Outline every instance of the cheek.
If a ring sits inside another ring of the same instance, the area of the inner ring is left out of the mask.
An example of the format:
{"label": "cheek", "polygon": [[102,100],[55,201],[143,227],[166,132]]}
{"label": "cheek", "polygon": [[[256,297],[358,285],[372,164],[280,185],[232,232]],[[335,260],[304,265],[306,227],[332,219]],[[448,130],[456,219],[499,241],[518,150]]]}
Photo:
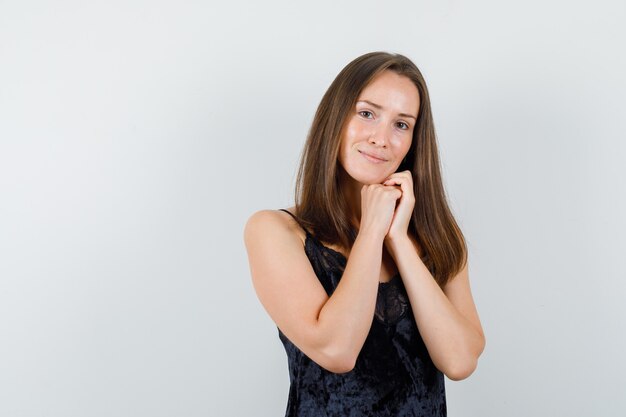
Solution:
{"label": "cheek", "polygon": [[357,138],[359,134],[362,129],[359,127],[359,123],[355,120],[351,120],[346,127],[344,135],[345,138],[347,138],[348,142],[352,142],[355,138]]}
{"label": "cheek", "polygon": [[355,132],[353,127],[347,126],[342,135],[341,143],[340,148],[340,152],[343,156],[347,156],[351,151],[354,147],[355,143]]}
{"label": "cheek", "polygon": [[392,140],[392,145],[396,151],[395,153],[399,155],[407,154],[411,146],[411,138],[401,137],[397,137]]}

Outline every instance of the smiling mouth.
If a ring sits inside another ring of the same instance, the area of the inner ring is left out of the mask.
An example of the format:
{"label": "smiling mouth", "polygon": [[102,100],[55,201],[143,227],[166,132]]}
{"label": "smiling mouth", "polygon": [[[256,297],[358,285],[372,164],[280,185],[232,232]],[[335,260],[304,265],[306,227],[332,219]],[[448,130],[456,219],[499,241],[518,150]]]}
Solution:
{"label": "smiling mouth", "polygon": [[386,160],[380,159],[359,150],[359,154],[360,153],[369,161],[375,163],[381,163],[386,162]]}

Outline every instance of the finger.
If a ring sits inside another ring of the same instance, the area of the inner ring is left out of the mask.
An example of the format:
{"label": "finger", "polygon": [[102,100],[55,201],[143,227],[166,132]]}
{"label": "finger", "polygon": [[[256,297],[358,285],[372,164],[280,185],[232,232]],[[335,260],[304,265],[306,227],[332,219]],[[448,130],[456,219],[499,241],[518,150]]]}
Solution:
{"label": "finger", "polygon": [[399,185],[403,193],[409,196],[413,194],[412,186],[412,182],[409,178],[403,177],[395,177],[385,181],[382,185],[391,186],[395,184]]}
{"label": "finger", "polygon": [[401,171],[403,172],[395,173],[391,174],[387,179],[388,180],[396,178],[402,178],[407,180],[412,181],[412,177],[409,171]]}
{"label": "finger", "polygon": [[383,185],[394,184],[401,184],[408,181],[408,179],[407,178],[399,177],[393,177],[395,178],[390,178],[386,180],[382,183]]}

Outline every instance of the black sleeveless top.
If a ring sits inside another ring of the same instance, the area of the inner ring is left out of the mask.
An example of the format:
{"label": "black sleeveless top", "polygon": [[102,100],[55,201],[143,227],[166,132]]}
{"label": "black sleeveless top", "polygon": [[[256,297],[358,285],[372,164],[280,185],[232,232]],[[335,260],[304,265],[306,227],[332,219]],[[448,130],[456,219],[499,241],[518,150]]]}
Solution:
{"label": "black sleeveless top", "polygon": [[[286,417],[351,417],[372,416],[399,417],[418,416],[422,417],[447,416],[444,376],[434,365],[418,330],[400,274],[396,274],[390,281],[379,283],[375,313],[370,331],[358,356],[354,369],[345,373],[337,374],[324,369],[308,357],[286,337],[278,327],[278,335],[284,346],[288,358],[290,385]],[[321,284],[330,297],[337,286],[347,262],[344,255],[321,244],[300,222],[298,218],[285,209],[279,209],[290,214],[306,232],[305,251]]]}

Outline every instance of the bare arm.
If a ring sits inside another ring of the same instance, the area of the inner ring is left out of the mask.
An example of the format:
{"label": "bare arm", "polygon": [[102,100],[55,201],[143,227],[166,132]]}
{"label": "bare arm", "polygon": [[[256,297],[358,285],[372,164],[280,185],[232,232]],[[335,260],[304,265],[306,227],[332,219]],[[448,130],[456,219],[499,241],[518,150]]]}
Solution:
{"label": "bare arm", "polygon": [[331,297],[327,295],[314,272],[302,246],[302,242],[293,230],[293,222],[285,220],[286,214],[270,210],[263,210],[252,215],[245,226],[244,235],[254,287],[261,302],[272,319],[286,336],[303,352],[321,366],[332,372],[342,373],[352,370],[372,324],[382,258],[383,235],[366,228],[359,233],[353,246],[340,282]]}
{"label": "bare arm", "polygon": [[373,234],[359,233],[352,248],[344,273],[335,291],[320,312],[318,324],[321,330],[331,335],[330,338],[336,342],[337,356],[344,356],[347,369],[352,369],[361,350],[372,325],[375,309],[382,258],[382,245],[383,239]]}
{"label": "bare arm", "polygon": [[485,339],[470,291],[467,268],[467,263],[459,274],[451,279],[442,290],[419,257],[417,250],[410,238],[406,237],[396,241],[388,240],[386,244],[395,260],[402,277],[420,333],[435,365],[452,380],[460,380],[468,377],[476,369],[478,358],[485,347]]}

